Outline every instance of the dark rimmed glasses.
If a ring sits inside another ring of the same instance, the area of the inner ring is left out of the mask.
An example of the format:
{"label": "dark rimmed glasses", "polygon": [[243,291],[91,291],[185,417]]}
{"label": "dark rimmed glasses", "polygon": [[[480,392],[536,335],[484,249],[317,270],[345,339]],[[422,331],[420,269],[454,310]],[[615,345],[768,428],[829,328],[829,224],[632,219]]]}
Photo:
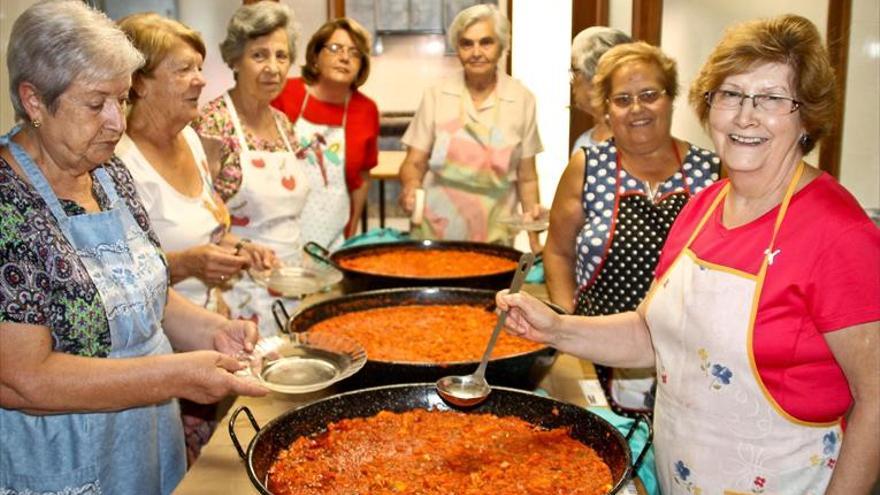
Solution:
{"label": "dark rimmed glasses", "polygon": [[707,104],[712,108],[727,110],[735,110],[742,106],[746,99],[750,99],[754,108],[769,114],[782,115],[793,113],[801,106],[801,102],[787,96],[768,94],[748,94],[737,91],[720,89],[715,91],[706,92],[705,97]]}

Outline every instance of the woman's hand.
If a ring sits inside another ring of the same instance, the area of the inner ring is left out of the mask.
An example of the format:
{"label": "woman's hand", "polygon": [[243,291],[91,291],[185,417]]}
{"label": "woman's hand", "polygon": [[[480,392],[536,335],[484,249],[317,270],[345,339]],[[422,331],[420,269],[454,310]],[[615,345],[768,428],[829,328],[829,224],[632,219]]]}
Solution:
{"label": "woman's hand", "polygon": [[217,327],[214,334],[213,345],[214,349],[229,356],[239,356],[243,353],[248,354],[252,352],[260,336],[256,326],[251,320],[244,320],[233,319],[226,320]]}
{"label": "woman's hand", "polygon": [[545,304],[532,296],[521,292],[511,295],[508,290],[503,290],[496,295],[496,303],[499,309],[509,311],[505,327],[510,333],[536,342],[552,344],[555,339],[555,332],[560,322],[560,316]]}
{"label": "woman's hand", "polygon": [[250,378],[237,376],[233,373],[244,369],[245,365],[235,358],[225,354],[213,351],[194,351],[185,353],[179,353],[174,356],[181,370],[179,375],[183,377],[182,387],[177,396],[199,403],[207,404],[216,402],[229,395],[264,396],[268,391],[256,381]]}
{"label": "woman's hand", "polygon": [[233,249],[212,244],[207,244],[194,247],[176,255],[168,254],[172,272],[172,282],[175,283],[193,275],[209,285],[221,285],[234,276],[241,270],[250,266],[250,260],[247,256],[235,254]]}
{"label": "woman's hand", "polygon": [[236,250],[236,254],[247,257],[249,261],[248,265],[260,270],[267,270],[277,266],[280,262],[274,250],[264,245],[257,243],[240,241],[235,245],[239,246]]}

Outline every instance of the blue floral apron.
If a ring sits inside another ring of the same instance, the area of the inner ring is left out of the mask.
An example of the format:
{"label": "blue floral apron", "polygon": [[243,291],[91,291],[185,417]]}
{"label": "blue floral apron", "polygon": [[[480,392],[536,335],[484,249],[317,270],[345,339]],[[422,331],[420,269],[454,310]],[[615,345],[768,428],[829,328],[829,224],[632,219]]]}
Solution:
{"label": "blue floral apron", "polygon": [[[0,494],[170,494],[185,474],[185,448],[177,400],[160,404],[107,413],[76,413],[38,416],[0,408]],[[68,241],[76,251],[101,296],[109,324],[112,345],[109,359],[172,353],[171,344],[160,327],[167,294],[167,270],[159,253],[136,222],[105,170],[97,169],[94,174],[111,204],[106,211],[68,217],[45,177],[25,151],[9,139],[21,129],[17,126],[0,139],[0,146],[7,146],[36,190],[46,203]]]}

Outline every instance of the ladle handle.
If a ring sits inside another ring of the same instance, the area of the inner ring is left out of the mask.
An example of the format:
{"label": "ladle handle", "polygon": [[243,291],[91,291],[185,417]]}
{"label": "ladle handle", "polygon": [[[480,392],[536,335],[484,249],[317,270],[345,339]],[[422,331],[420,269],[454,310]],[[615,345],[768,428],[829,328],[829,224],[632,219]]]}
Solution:
{"label": "ladle handle", "polygon": [[[490,356],[507,318],[508,312],[505,310],[500,313],[486,349],[474,376],[484,377]],[[519,259],[515,273],[509,289],[509,293],[513,294],[518,292],[523,284],[526,276],[534,263],[534,254],[530,252],[526,252]]]}

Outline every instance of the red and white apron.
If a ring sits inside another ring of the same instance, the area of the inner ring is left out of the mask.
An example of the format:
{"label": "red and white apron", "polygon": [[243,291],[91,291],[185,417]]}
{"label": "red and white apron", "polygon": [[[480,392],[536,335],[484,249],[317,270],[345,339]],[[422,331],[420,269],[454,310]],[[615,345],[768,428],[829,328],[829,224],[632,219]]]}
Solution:
{"label": "red and white apron", "polygon": [[344,240],[344,229],[348,222],[350,214],[350,198],[347,188],[345,154],[345,131],[349,98],[346,98],[341,126],[336,126],[312,122],[305,118],[305,110],[310,95],[307,87],[298,119],[294,124],[295,133],[299,141],[298,156],[305,159],[305,168],[310,186],[310,195],[302,214],[301,229],[301,236],[303,243],[313,241],[331,250],[340,246]]}
{"label": "red and white apron", "polygon": [[731,494],[818,495],[824,493],[838,455],[842,434],[839,421],[824,424],[801,421],[784,412],[765,388],[757,369],[752,346],[755,317],[763,283],[776,255],[775,239],[804,167],[801,162],[779,208],[771,240],[758,273],[754,275],[701,260],[689,248],[703,226],[726,195],[730,186],[725,186],[703,217],[678,257],[649,295],[646,317],[655,348],[658,386],[654,416],[657,474],[663,494]]}
{"label": "red and white apron", "polygon": [[[244,131],[232,101],[228,93],[223,96],[241,148],[239,156],[242,176],[240,188],[226,203],[233,218],[232,233],[272,248],[280,260],[289,264],[297,264],[301,261],[300,218],[310,189],[304,160],[297,158],[276,116],[275,120],[278,132],[285,144],[287,151],[275,152],[251,150],[246,141]],[[233,318],[251,319],[257,322],[262,336],[276,335],[278,329],[271,315],[271,302],[278,297],[268,294],[267,289],[257,284],[249,277],[245,276],[236,281],[231,289],[223,294]]]}
{"label": "red and white apron", "polygon": [[477,241],[512,244],[511,231],[498,220],[514,213],[518,195],[514,183],[516,179],[516,164],[511,164],[514,145],[506,142],[500,128],[496,125],[501,101],[495,93],[492,126],[485,126],[469,116],[464,104],[470,98],[465,90],[461,98],[460,116],[444,124],[438,125],[429,161],[429,170],[424,181],[425,199],[424,220],[412,232],[418,238]]}

